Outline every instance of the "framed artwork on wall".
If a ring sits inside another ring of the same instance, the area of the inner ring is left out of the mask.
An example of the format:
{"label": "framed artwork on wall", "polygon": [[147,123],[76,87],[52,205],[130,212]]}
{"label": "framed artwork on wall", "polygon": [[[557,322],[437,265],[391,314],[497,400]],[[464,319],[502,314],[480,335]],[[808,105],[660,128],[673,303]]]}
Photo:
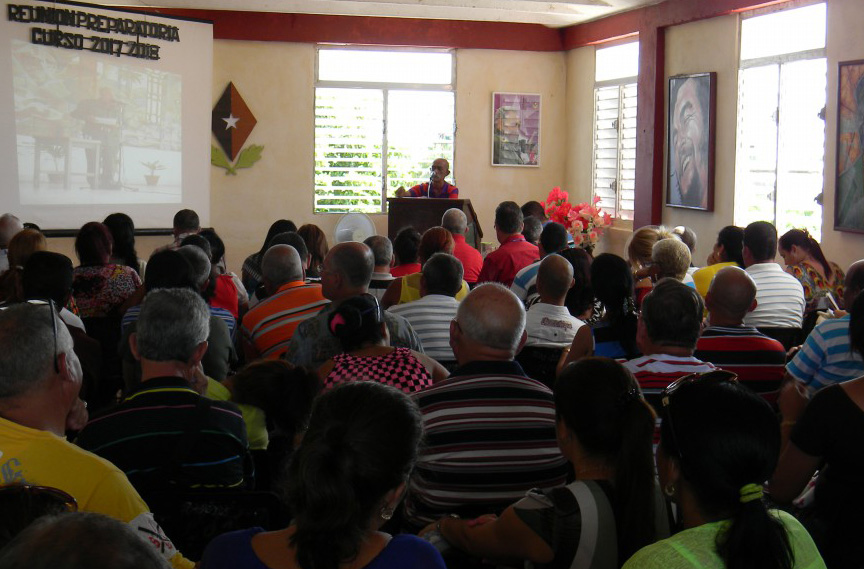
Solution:
{"label": "framed artwork on wall", "polygon": [[716,72],[707,72],[669,77],[667,137],[667,206],[709,211],[714,210],[714,185],[716,118]]}
{"label": "framed artwork on wall", "polygon": [[492,166],[521,166],[536,167],[540,165],[540,139],[541,95],[495,92],[493,96],[492,109]]}
{"label": "framed artwork on wall", "polygon": [[864,233],[864,60],[839,62],[838,100],[837,147],[834,224],[834,230]]}

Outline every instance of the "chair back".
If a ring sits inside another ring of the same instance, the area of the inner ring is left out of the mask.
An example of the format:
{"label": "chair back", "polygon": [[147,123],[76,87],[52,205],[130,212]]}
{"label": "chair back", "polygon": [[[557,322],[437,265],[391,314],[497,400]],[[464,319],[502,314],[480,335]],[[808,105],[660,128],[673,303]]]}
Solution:
{"label": "chair back", "polygon": [[525,371],[527,376],[542,383],[551,389],[554,384],[556,373],[556,368],[562,352],[562,348],[531,346],[523,348],[520,353],[516,356],[516,361],[522,366]]}

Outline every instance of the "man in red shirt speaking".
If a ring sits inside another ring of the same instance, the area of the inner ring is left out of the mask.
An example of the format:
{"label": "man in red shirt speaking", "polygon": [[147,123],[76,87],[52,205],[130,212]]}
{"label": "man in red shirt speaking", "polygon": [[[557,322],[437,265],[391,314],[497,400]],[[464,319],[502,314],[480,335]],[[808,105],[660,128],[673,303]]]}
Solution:
{"label": "man in red shirt speaking", "polygon": [[430,181],[414,186],[408,190],[400,186],[396,191],[396,197],[409,197],[414,198],[419,197],[458,199],[458,188],[446,182],[445,179],[450,173],[448,160],[442,158],[434,159],[431,169]]}

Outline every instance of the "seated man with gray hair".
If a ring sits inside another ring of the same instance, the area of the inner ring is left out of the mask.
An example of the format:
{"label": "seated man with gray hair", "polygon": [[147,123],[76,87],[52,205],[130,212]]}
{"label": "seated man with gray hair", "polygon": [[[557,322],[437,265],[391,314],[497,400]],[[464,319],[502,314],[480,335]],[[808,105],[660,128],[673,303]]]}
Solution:
{"label": "seated man with gray hair", "polygon": [[483,264],[483,257],[479,251],[467,243],[466,236],[469,229],[467,216],[461,209],[451,208],[446,211],[442,218],[441,225],[451,233],[454,241],[453,255],[462,262],[464,275],[463,279],[471,285],[475,284]]}
{"label": "seated man with gray hair", "polygon": [[136,329],[129,340],[133,354],[141,363],[141,383],[118,406],[91,420],[78,436],[77,444],[107,459],[125,472],[135,487],[144,494],[156,491],[198,488],[237,488],[244,484],[247,462],[247,437],[242,415],[234,404],[202,397],[208,383],[199,366],[207,348],[210,314],[201,296],[190,289],[160,289],[147,293]]}
{"label": "seated man with gray hair", "polygon": [[380,235],[374,235],[367,238],[364,242],[371,250],[374,258],[374,268],[369,287],[369,294],[373,295],[380,301],[394,278],[390,272],[390,270],[394,262],[394,256],[393,245],[388,237]]}
{"label": "seated man with gray hair", "polygon": [[7,347],[0,351],[0,484],[24,484],[57,488],[75,498],[80,511],[105,514],[127,524],[140,538],[174,566],[191,568],[193,564],[181,556],[156,523],[146,504],[124,474],[114,464],[65,441],[65,431],[79,429],[87,421],[87,411],[79,396],[82,379],[80,364],[74,353],[72,338],[50,304],[21,303],[0,311],[0,345]]}
{"label": "seated man with gray hair", "polygon": [[322,294],[321,284],[305,282],[305,273],[300,255],[292,246],[279,244],[271,246],[264,254],[261,262],[263,283],[268,296],[243,316],[242,325],[244,348],[247,362],[258,358],[277,359],[287,351],[295,330],[300,323],[318,313],[329,301]]}
{"label": "seated man with gray hair", "polygon": [[459,366],[448,378],[415,395],[424,421],[426,440],[410,480],[405,505],[406,522],[412,527],[421,527],[445,515],[454,513],[467,517],[499,512],[533,488],[558,486],[566,481],[566,462],[557,445],[555,412],[552,392],[541,383],[527,377],[514,358],[525,342],[525,311],[521,302],[511,291],[499,284],[485,284],[477,287],[463,300],[450,326],[451,344]]}

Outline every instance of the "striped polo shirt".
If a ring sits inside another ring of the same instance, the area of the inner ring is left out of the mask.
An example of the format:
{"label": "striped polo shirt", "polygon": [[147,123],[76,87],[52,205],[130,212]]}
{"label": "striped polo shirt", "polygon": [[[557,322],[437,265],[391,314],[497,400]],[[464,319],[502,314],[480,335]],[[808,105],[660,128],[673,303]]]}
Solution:
{"label": "striped polo shirt", "polygon": [[254,348],[254,352],[268,359],[277,359],[287,351],[296,328],[300,323],[317,314],[330,301],[323,297],[321,285],[308,283],[301,281],[292,281],[281,286],[274,294],[260,302],[246,313],[242,321],[242,329],[244,340]]}
{"label": "striped polo shirt", "polygon": [[694,353],[695,358],[715,365],[720,368],[737,374],[739,382],[747,386],[773,404],[777,398],[779,388],[785,374],[786,350],[780,342],[762,334],[751,326],[729,327],[709,326],[702,333]]}
{"label": "striped polo shirt", "polygon": [[530,488],[559,486],[565,482],[567,464],[557,445],[556,439],[554,402],[551,391],[541,383],[526,377],[519,363],[511,361],[478,361],[461,366],[447,379],[413,396],[422,413],[426,434],[426,441],[410,481],[405,507],[406,519],[411,526],[421,526],[449,513],[471,516],[500,511],[523,496]]}
{"label": "striped polo shirt", "polygon": [[745,269],[756,285],[756,308],[745,317],[744,324],[759,328],[767,327],[790,328],[801,328],[805,302],[803,288],[799,280],[784,271],[777,263],[769,262],[751,265]]}
{"label": "striped polo shirt", "polygon": [[450,323],[456,316],[459,303],[454,297],[444,295],[430,294],[410,303],[395,305],[388,309],[392,313],[404,317],[409,323],[419,337],[425,353],[437,361],[454,361],[455,357],[450,346]]}
{"label": "striped polo shirt", "polygon": [[849,333],[850,314],[840,318],[827,320],[816,326],[807,338],[801,348],[785,368],[789,374],[805,384],[813,391],[829,385],[850,380],[864,375],[864,361],[859,353],[851,349]]}
{"label": "striped polo shirt", "polygon": [[[178,377],[159,377],[144,381],[117,406],[90,420],[75,441],[78,446],[110,461],[123,471],[138,491],[143,493],[174,488],[229,488],[241,486],[244,481],[245,461],[248,447],[244,421],[239,409],[231,402],[206,400],[188,386],[186,381]],[[180,452],[184,442],[189,446],[184,452]]]}

